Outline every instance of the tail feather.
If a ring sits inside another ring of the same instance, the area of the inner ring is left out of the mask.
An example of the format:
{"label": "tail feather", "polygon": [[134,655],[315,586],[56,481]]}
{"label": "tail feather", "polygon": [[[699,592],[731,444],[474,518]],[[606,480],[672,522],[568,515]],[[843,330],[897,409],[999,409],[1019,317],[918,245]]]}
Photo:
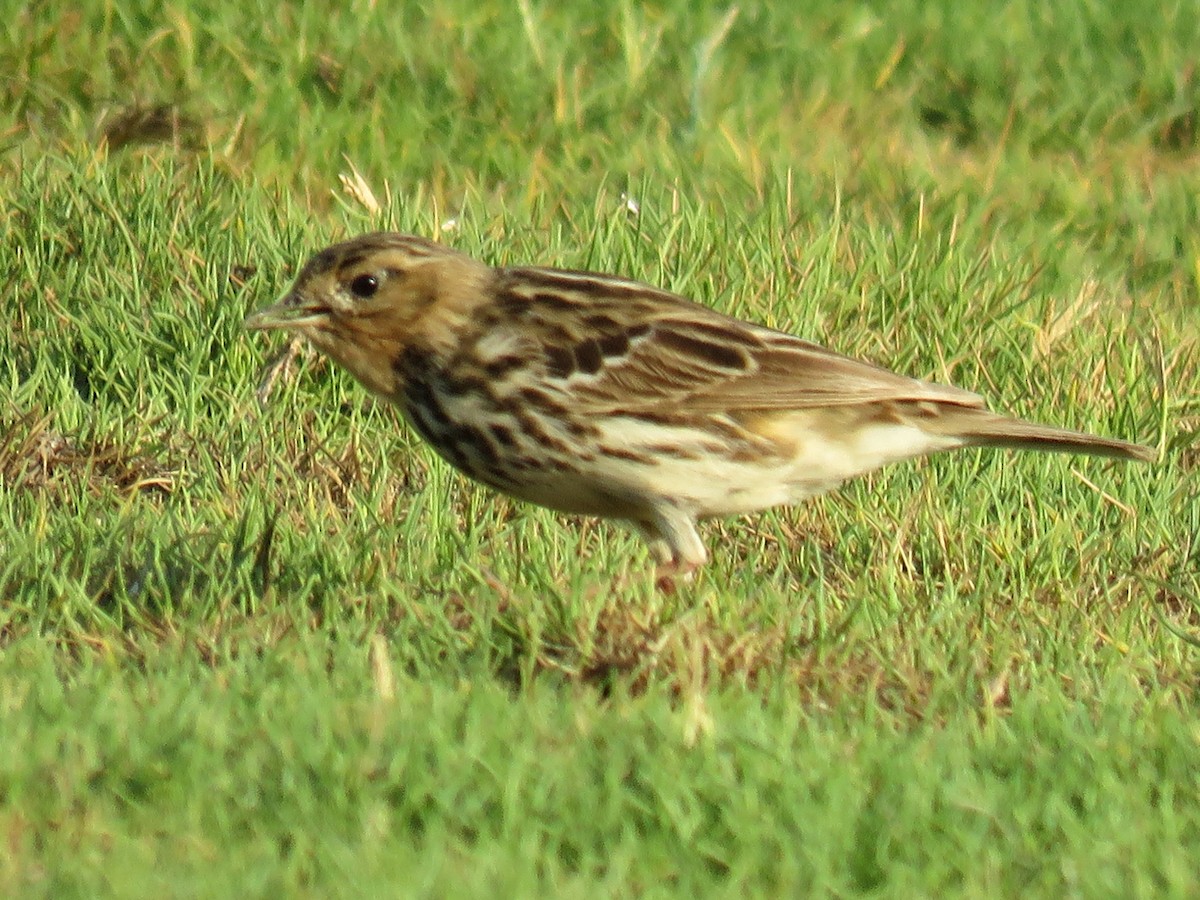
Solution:
{"label": "tail feather", "polygon": [[969,446],[1008,448],[1084,454],[1119,459],[1126,459],[1150,462],[1157,458],[1158,452],[1151,447],[999,415],[986,410],[965,407],[952,411],[943,407],[941,417],[921,423],[927,431],[959,437]]}

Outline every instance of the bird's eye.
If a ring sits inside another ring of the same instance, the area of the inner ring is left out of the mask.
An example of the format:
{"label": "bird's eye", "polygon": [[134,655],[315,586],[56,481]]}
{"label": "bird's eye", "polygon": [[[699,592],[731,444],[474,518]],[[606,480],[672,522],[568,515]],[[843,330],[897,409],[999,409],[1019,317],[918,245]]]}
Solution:
{"label": "bird's eye", "polygon": [[379,280],[376,276],[368,274],[364,274],[356,277],[351,281],[349,286],[352,293],[356,296],[362,299],[367,299],[374,295],[377,291],[379,287]]}

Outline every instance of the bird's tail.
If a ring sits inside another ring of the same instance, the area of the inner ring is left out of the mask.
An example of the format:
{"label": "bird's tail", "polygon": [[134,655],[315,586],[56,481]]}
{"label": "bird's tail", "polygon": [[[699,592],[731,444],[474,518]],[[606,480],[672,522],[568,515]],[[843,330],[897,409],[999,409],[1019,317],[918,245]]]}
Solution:
{"label": "bird's tail", "polygon": [[1085,454],[1111,458],[1153,462],[1158,456],[1158,451],[1151,447],[999,415],[986,410],[965,407],[954,411],[942,408],[942,415],[931,421],[921,423],[927,431],[961,438],[966,446],[995,447]]}

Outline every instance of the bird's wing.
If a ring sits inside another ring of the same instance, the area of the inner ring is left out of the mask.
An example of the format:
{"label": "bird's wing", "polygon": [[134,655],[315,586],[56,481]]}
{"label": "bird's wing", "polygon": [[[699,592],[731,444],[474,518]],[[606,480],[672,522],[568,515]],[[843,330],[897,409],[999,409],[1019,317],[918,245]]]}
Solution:
{"label": "bird's wing", "polygon": [[522,319],[522,328],[535,330],[545,362],[545,378],[561,387],[578,410],[591,412],[687,410],[697,412],[722,412],[842,406],[903,400],[983,407],[982,397],[960,389],[910,378],[837,353],[800,338],[723,315],[678,296],[631,281],[588,273],[538,269],[506,270],[508,310]]}

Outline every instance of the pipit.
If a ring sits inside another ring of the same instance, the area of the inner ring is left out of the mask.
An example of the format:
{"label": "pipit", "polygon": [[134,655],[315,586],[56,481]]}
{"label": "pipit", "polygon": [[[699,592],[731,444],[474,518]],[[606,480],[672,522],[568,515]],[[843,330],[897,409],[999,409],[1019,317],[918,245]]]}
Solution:
{"label": "pipit", "polygon": [[494,268],[437,243],[398,233],[373,233],[329,247],[308,260],[286,297],[246,319],[248,329],[281,329],[305,338],[374,393],[398,405],[409,423],[452,467],[507,495],[563,512],[623,520],[645,538],[664,578],[690,574],[708,559],[696,525],[701,518],[737,515],[801,501],[891,462],[963,447],[1001,447],[1068,452],[1147,461],[1156,455],[1147,447],[990,413],[976,393],[904,376],[839,354],[802,338],[730,317],[666,291],[619,276],[535,267]]}

